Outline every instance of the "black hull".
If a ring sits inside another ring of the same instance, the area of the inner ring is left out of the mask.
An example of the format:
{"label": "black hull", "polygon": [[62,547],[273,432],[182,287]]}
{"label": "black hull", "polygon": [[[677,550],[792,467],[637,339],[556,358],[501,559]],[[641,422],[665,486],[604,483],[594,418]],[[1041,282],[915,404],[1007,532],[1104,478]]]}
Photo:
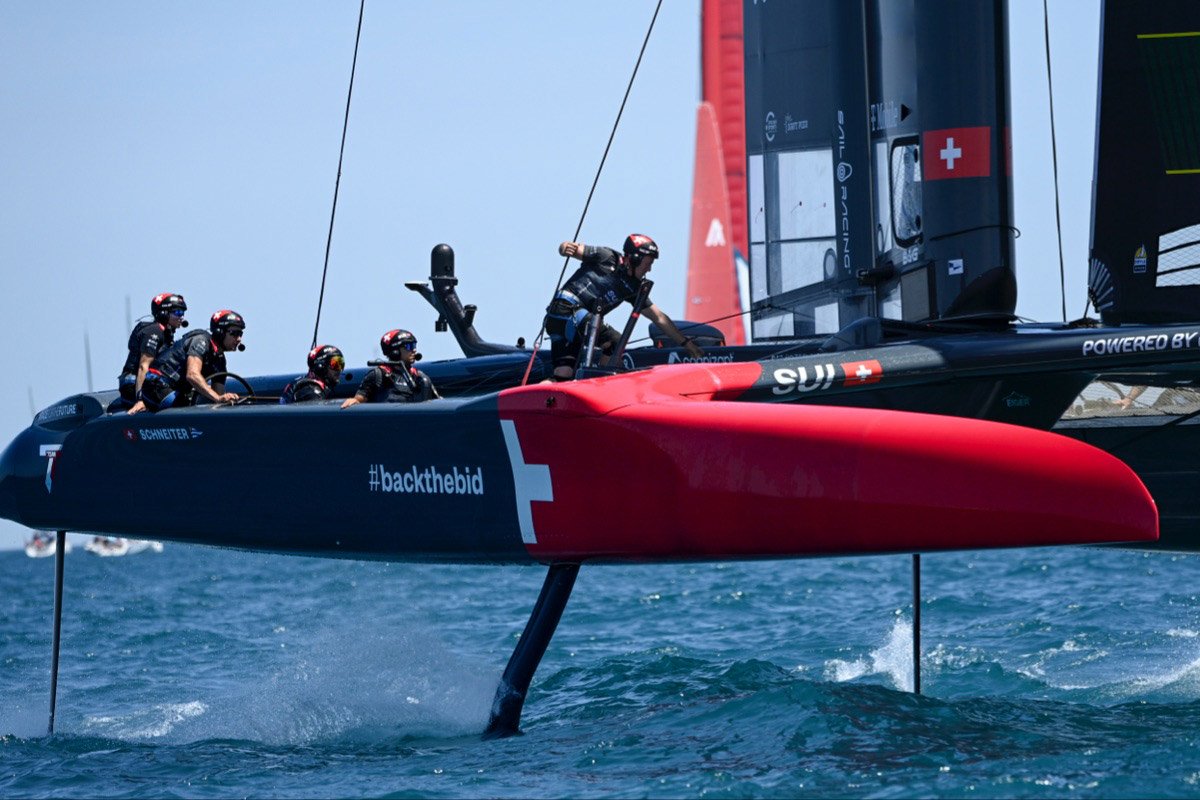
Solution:
{"label": "black hull", "polygon": [[1138,545],[1138,549],[1149,549],[1185,552],[1200,552],[1200,426],[1200,419],[1169,425],[1173,417],[1136,416],[1064,421],[1055,426],[1054,431],[1100,448],[1120,458],[1136,472],[1158,503],[1160,522],[1160,540],[1155,543]]}

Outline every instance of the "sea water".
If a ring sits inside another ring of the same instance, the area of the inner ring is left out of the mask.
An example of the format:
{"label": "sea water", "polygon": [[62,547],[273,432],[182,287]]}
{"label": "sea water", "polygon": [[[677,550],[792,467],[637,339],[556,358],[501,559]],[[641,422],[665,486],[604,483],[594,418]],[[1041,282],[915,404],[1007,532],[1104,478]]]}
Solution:
{"label": "sea water", "polygon": [[910,559],[906,556],[746,563],[585,567],[527,699],[520,737],[482,741],[495,686],[544,578],[544,568],[425,566],[283,557],[168,544],[164,553],[100,559],[76,549],[67,559],[56,735],[46,737],[54,560],[0,552],[0,797],[745,797],[848,796],[1113,797],[1200,796],[1200,557],[1106,549],[1047,549],[926,555],[923,560],[922,695],[912,695]]}

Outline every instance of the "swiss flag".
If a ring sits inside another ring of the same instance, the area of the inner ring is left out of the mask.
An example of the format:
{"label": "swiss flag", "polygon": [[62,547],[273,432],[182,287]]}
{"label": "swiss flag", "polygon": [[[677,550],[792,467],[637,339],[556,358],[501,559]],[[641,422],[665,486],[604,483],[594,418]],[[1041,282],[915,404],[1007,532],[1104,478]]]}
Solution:
{"label": "swiss flag", "polygon": [[956,178],[986,177],[990,175],[991,162],[990,157],[991,127],[955,128],[923,132],[922,160],[924,165],[923,174],[925,180]]}
{"label": "swiss flag", "polygon": [[849,386],[870,384],[879,382],[883,376],[883,368],[878,360],[866,360],[854,362],[845,362],[840,365],[844,374],[843,384]]}

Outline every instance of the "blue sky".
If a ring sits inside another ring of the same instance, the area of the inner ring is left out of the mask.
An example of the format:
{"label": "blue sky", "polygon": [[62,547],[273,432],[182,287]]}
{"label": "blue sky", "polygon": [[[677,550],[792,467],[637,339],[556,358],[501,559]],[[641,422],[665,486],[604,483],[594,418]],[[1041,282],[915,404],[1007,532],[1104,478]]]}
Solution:
{"label": "blue sky", "polygon": [[[0,447],[29,423],[29,390],[39,408],[86,388],[82,338],[89,334],[97,389],[113,386],[125,356],[127,295],[138,318],[160,290],[185,294],[194,326],[219,307],[235,308],[247,318],[246,352],[230,355],[230,369],[245,375],[301,371],[312,334],[358,10],[357,0],[159,2],[6,0],[0,4],[0,293],[0,360],[9,390],[0,396]],[[433,334],[434,313],[402,283],[426,277],[432,245],[445,241],[455,248],[463,302],[479,304],[479,331],[495,341],[533,340],[562,263],[554,248],[573,232],[654,5],[652,0],[589,2],[367,1],[320,337],[344,349],[352,366],[377,356],[379,334],[395,326],[415,331],[427,359],[459,355],[449,334]],[[693,0],[666,0],[580,238],[615,245],[634,229],[654,235],[664,254],[654,272],[656,302],[672,316],[683,310],[695,108],[699,95],[699,4]],[[1040,320],[1060,317],[1041,1],[1013,0],[1010,8],[1019,313]],[[1050,15],[1070,316],[1083,312],[1094,132],[1099,1],[1054,0]],[[0,547],[17,543],[24,530],[0,520]],[[129,502],[153,502],[131,476]]]}

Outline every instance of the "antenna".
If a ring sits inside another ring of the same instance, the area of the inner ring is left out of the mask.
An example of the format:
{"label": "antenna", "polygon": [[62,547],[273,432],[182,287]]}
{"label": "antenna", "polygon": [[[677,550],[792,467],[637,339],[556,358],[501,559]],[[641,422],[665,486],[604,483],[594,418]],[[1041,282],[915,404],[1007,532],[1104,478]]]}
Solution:
{"label": "antenna", "polygon": [[130,295],[125,295],[125,306],[126,328],[128,330],[132,330],[132,325],[131,302]]}
{"label": "antenna", "polygon": [[94,392],[92,362],[90,350],[90,341],[87,329],[85,327],[84,336],[84,356],[88,393]]}
{"label": "antenna", "polygon": [[28,392],[28,398],[31,417],[36,417],[37,410],[33,395],[32,386],[28,384],[27,388]]}

